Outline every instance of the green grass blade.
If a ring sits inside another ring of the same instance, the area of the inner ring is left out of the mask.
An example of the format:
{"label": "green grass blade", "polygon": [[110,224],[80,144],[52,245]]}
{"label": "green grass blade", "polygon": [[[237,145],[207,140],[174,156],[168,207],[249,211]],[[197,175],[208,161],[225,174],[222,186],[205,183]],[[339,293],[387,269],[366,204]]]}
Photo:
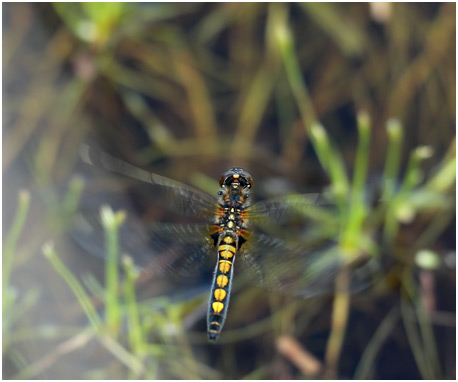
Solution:
{"label": "green grass blade", "polygon": [[42,251],[45,256],[50,262],[53,267],[65,281],[72,290],[88,318],[91,325],[95,332],[99,335],[102,327],[102,323],[91,300],[78,280],[64,264],[59,258],[54,248],[53,243],[47,243],[42,247]]}
{"label": "green grass blade", "polygon": [[390,201],[394,193],[399,172],[401,153],[403,138],[403,128],[399,120],[395,119],[390,119],[387,124],[386,128],[388,137],[388,148],[383,176],[383,182],[384,186],[383,195],[384,200]]}
{"label": "green grass blade", "polygon": [[351,194],[351,198],[348,213],[348,220],[345,229],[342,247],[351,252],[356,251],[361,241],[360,238],[362,234],[362,226],[367,214],[367,208],[364,199],[364,187],[366,182],[367,176],[369,156],[370,126],[369,116],[365,113],[359,113],[358,119],[359,143],[357,149]]}
{"label": "green grass blade", "polygon": [[367,36],[362,27],[353,23],[346,17],[342,17],[342,11],[339,6],[342,4],[321,2],[303,2],[299,4],[310,17],[312,21],[318,25],[322,30],[326,32],[345,54],[349,56],[356,56],[363,54],[366,44],[366,40]]}
{"label": "green grass blade", "polygon": [[323,126],[317,123],[314,123],[311,128],[311,132],[310,137],[322,166],[329,175],[332,186],[332,190],[338,207],[341,212],[344,212],[346,208],[346,203],[349,187],[348,180],[342,160],[339,154],[331,145],[327,134]]}
{"label": "green grass blade", "polygon": [[445,161],[441,165],[439,170],[432,179],[430,179],[426,185],[427,188],[438,192],[445,192],[447,191],[456,184],[456,158],[450,158]]}
{"label": "green grass blade", "polygon": [[338,374],[338,368],[339,360],[343,346],[349,314],[350,304],[350,296],[349,292],[350,280],[350,275],[344,267],[338,275],[336,282],[336,293],[334,299],[332,316],[331,329],[326,348],[325,360],[326,370],[326,379],[335,379]]}
{"label": "green grass blade", "polygon": [[145,369],[142,361],[125,349],[121,344],[116,341],[111,337],[105,335],[100,337],[101,342],[104,347],[114,356],[122,363],[127,367],[137,376],[141,376],[145,371]]}
{"label": "green grass blade", "polygon": [[423,350],[423,348],[418,331],[413,320],[414,316],[411,309],[408,304],[405,300],[405,298],[401,298],[401,314],[406,332],[409,343],[418,369],[423,379],[429,380],[430,379],[434,379],[432,375],[431,371],[425,358],[426,356]]}
{"label": "green grass blade", "polygon": [[421,182],[423,177],[420,165],[423,160],[430,158],[433,154],[432,148],[429,146],[420,146],[413,151],[410,156],[409,161],[404,180],[401,186],[400,192],[409,192]]}
{"label": "green grass blade", "polygon": [[140,355],[143,351],[143,339],[145,336],[142,330],[135,292],[135,281],[138,275],[133,266],[132,258],[124,255],[123,260],[123,266],[126,276],[124,287],[124,295],[126,303],[129,327],[129,337],[130,345],[133,350],[134,354]]}
{"label": "green grass blade", "polygon": [[29,192],[23,190],[19,192],[18,199],[18,205],[14,219],[10,229],[7,235],[3,249],[2,274],[2,297],[3,299],[2,306],[3,311],[8,305],[9,298],[7,297],[9,282],[13,265],[15,251],[21,233],[25,223],[30,204],[30,196]]}
{"label": "green grass blade", "polygon": [[83,191],[84,183],[83,179],[77,176],[76,176],[71,179],[70,183],[69,188],[62,202],[62,206],[65,213],[71,216],[74,214],[78,207],[82,192]]}
{"label": "green grass blade", "polygon": [[288,26],[287,11],[289,9],[282,4],[272,3],[268,11],[277,14],[273,18],[273,31],[283,62],[286,72],[289,84],[291,88],[301,115],[304,126],[308,130],[317,120],[312,101],[305,83],[303,79],[298,58],[295,49],[293,36]]}
{"label": "green grass blade", "polygon": [[399,318],[399,309],[395,307],[390,310],[390,311],[385,317],[377,329],[367,346],[360,360],[354,375],[354,380],[369,379],[370,375],[369,375],[371,367],[373,366],[378,352],[382,346],[384,342],[389,336]]}
{"label": "green grass blade", "polygon": [[[419,322],[420,333],[422,338],[422,341],[425,352],[425,357],[434,379],[443,379],[442,374],[436,340],[435,338],[433,325],[431,320],[430,313],[427,309],[427,293],[423,287],[422,292],[416,302],[416,312]],[[425,268],[434,269],[439,266],[439,260],[438,255],[431,251],[424,250],[419,252],[416,257],[418,262],[420,254],[423,259],[423,265]],[[422,270],[420,274],[420,280],[430,277],[433,278],[434,274],[432,271]]]}
{"label": "green grass blade", "polygon": [[403,181],[396,195],[390,198],[385,223],[384,236],[385,240],[392,240],[397,233],[400,222],[407,223],[411,222],[414,218],[417,212],[417,209],[413,203],[413,199],[412,197],[414,188],[418,186],[423,179],[423,174],[420,167],[421,162],[426,159],[432,156],[432,149],[428,146],[422,146],[417,148],[410,154],[409,161]]}
{"label": "green grass blade", "polygon": [[105,297],[106,311],[106,323],[108,330],[116,334],[120,326],[121,316],[121,311],[120,302],[118,298],[119,274],[118,275],[119,239],[119,228],[125,218],[125,213],[121,211],[116,213],[108,206],[102,206],[100,213],[101,215],[101,219],[105,232],[105,242],[107,258],[105,270],[106,293]]}
{"label": "green grass blade", "polygon": [[68,354],[84,347],[93,337],[93,333],[90,328],[86,328],[71,338],[57,346],[57,347],[37,361],[32,363],[28,362],[24,366],[12,379],[22,380],[26,380],[35,378],[39,378],[40,374],[44,372],[52,366],[56,364],[60,358]]}
{"label": "green grass blade", "polygon": [[357,198],[362,199],[364,190],[364,186],[367,178],[368,165],[369,161],[369,148],[371,128],[370,116],[365,112],[358,113],[358,122],[359,142],[357,150],[353,183],[353,187],[354,197]]}

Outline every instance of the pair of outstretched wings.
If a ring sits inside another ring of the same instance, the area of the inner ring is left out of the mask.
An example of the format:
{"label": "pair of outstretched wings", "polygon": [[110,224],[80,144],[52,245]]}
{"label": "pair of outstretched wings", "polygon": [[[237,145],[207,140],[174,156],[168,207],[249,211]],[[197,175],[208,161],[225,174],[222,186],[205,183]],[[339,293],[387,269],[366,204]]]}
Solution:
{"label": "pair of outstretched wings", "polygon": [[[149,184],[154,193],[157,202],[164,204],[175,214],[195,218],[195,223],[158,222],[150,224],[142,223],[132,215],[122,225],[120,233],[120,250],[131,255],[137,265],[153,273],[174,275],[180,278],[192,277],[204,268],[213,269],[217,251],[211,238],[212,226],[218,208],[217,199],[197,189],[165,177],[145,171],[97,149],[82,144],[80,151],[81,159],[87,163]],[[246,270],[251,281],[265,288],[287,294],[306,296],[331,293],[334,289],[334,282],[345,261],[338,251],[336,245],[329,244],[305,242],[301,233],[303,217],[299,210],[323,203],[320,194],[306,194],[292,197],[277,198],[257,203],[247,207],[247,216],[250,223],[248,240],[243,244],[237,256],[238,272]],[[75,239],[88,251],[100,256],[104,255],[103,227],[100,222],[98,211],[83,211],[77,218],[75,226]],[[355,291],[367,285],[373,266],[370,261],[351,270],[351,289]],[[291,226],[296,232],[292,234]]]}

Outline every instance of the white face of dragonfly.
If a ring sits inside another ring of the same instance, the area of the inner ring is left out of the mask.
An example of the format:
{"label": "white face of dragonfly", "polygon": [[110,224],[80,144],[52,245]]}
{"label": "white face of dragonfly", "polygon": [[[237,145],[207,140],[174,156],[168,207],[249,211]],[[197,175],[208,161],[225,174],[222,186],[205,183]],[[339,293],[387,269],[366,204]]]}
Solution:
{"label": "white face of dragonfly", "polygon": [[222,175],[220,179],[220,183],[221,189],[219,193],[219,201],[220,205],[233,202],[238,203],[246,207],[250,197],[250,191],[252,187],[253,180],[250,174],[241,168],[231,168]]}

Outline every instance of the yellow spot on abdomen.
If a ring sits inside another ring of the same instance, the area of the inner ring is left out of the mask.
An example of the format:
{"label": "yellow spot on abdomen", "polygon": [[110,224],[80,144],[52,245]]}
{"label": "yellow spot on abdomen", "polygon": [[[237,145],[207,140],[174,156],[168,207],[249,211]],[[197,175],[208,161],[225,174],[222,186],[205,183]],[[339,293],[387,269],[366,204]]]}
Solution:
{"label": "yellow spot on abdomen", "polygon": [[220,287],[223,288],[227,285],[229,280],[227,276],[223,275],[219,275],[216,280],[216,284]]}
{"label": "yellow spot on abdomen", "polygon": [[219,301],[223,301],[227,294],[227,292],[223,289],[215,289],[214,294],[215,299]]}
{"label": "yellow spot on abdomen", "polygon": [[233,221],[229,221],[227,224],[227,226],[229,229],[233,228],[235,224],[234,223]]}
{"label": "yellow spot on abdomen", "polygon": [[225,238],[224,236],[223,242],[227,243],[229,244],[234,242],[234,239],[232,237],[228,236],[226,236]]}
{"label": "yellow spot on abdomen", "polygon": [[218,249],[220,250],[218,251],[229,251],[233,253],[235,253],[236,250],[234,246],[226,244],[222,245],[220,245]]}
{"label": "yellow spot on abdomen", "polygon": [[221,251],[220,254],[221,257],[225,259],[229,259],[233,257],[234,254],[232,252],[228,251]]}
{"label": "yellow spot on abdomen", "polygon": [[220,259],[219,264],[220,262],[219,267],[220,272],[224,274],[229,272],[231,268],[232,264],[232,262],[228,260],[221,260]]}
{"label": "yellow spot on abdomen", "polygon": [[224,304],[220,302],[213,302],[212,305],[213,311],[216,313],[220,313],[224,308]]}

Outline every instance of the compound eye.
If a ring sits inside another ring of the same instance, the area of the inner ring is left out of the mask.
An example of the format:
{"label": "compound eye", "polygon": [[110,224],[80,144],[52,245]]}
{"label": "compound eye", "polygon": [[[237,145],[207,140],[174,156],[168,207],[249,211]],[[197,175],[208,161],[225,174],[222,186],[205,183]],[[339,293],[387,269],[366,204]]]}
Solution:
{"label": "compound eye", "polygon": [[222,186],[225,179],[225,176],[224,175],[220,177],[219,183],[220,187]]}

